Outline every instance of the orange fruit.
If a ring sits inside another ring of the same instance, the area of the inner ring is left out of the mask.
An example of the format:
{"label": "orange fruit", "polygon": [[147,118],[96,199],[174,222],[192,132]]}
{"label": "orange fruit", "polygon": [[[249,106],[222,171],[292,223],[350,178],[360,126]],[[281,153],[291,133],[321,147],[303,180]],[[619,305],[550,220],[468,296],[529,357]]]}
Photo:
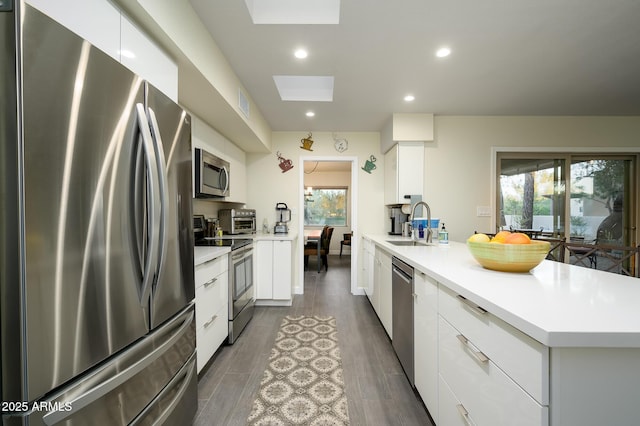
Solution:
{"label": "orange fruit", "polygon": [[497,243],[505,243],[506,239],[512,233],[509,231],[499,231],[491,240],[490,242]]}
{"label": "orange fruit", "polygon": [[505,242],[507,244],[530,244],[531,241],[529,236],[523,233],[521,233],[515,232],[506,237]]}
{"label": "orange fruit", "polygon": [[490,238],[485,234],[481,233],[477,233],[470,236],[467,241],[472,242],[489,242],[490,240]]}

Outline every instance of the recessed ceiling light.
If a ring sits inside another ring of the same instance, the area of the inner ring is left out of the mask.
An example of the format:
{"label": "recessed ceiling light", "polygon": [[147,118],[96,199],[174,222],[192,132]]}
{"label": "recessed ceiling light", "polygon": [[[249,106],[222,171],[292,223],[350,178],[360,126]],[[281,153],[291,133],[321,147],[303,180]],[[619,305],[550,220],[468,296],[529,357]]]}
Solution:
{"label": "recessed ceiling light", "polygon": [[299,59],[303,59],[307,57],[308,56],[308,52],[304,49],[297,49],[294,53],[295,57]]}
{"label": "recessed ceiling light", "polygon": [[436,56],[441,58],[449,56],[451,54],[451,50],[447,47],[443,47],[439,49],[438,49],[436,53]]}
{"label": "recessed ceiling light", "polygon": [[413,101],[415,100],[415,96],[410,94],[404,97],[404,101],[409,102]]}
{"label": "recessed ceiling light", "polygon": [[307,117],[314,117],[315,115],[316,114],[312,111],[307,111],[306,114]]}

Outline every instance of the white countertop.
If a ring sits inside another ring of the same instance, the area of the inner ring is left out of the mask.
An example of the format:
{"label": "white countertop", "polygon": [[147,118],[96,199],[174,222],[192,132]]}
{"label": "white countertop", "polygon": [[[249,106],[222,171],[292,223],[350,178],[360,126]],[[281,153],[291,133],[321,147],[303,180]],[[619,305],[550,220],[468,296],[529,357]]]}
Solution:
{"label": "white countertop", "polygon": [[297,236],[296,232],[289,230],[288,234],[283,234],[265,233],[259,232],[253,235],[256,241],[261,240],[270,240],[274,241],[279,240],[291,241],[295,240]]}
{"label": "white countertop", "polygon": [[195,246],[194,249],[194,263],[196,266],[198,265],[214,259],[231,251],[229,247],[202,246]]}
{"label": "white countertop", "polygon": [[487,270],[478,264],[463,243],[451,242],[447,245],[417,246],[395,246],[385,241],[396,239],[408,239],[383,235],[365,235],[367,239],[458,293],[540,342],[551,347],[640,347],[640,279],[602,271],[546,260],[528,273],[510,273]]}

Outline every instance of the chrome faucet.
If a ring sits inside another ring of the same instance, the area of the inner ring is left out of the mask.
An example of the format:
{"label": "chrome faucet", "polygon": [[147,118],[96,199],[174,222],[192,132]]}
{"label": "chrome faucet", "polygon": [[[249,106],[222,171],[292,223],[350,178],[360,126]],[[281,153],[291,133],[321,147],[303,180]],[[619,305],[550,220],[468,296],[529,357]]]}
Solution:
{"label": "chrome faucet", "polygon": [[[422,205],[426,207],[427,213],[427,227],[425,231],[425,242],[430,243],[432,242],[432,236],[433,232],[431,226],[431,214],[429,205],[423,201],[419,201],[413,205],[409,219],[409,221],[412,225],[414,219],[415,211],[418,205]],[[412,239],[418,239],[416,236],[416,230],[412,228]]]}

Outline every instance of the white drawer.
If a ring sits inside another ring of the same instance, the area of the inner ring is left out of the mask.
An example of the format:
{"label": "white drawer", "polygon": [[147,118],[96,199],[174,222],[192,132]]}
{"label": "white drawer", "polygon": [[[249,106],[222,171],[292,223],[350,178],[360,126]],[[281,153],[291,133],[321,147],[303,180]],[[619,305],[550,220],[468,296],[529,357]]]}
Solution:
{"label": "white drawer", "polygon": [[549,355],[548,348],[510,325],[443,286],[440,286],[438,305],[440,314],[465,336],[475,344],[479,349],[531,395],[542,405],[549,405]]}
{"label": "white drawer", "polygon": [[224,305],[223,307],[209,318],[203,327],[197,329],[196,334],[197,366],[198,374],[227,337],[229,328],[228,321],[228,306]]}
{"label": "white drawer", "polygon": [[514,425],[523,426],[548,426],[548,408],[541,405],[536,401],[490,360],[479,361],[478,349],[472,341],[465,341],[460,332],[440,316],[439,321],[439,365],[441,377],[445,380],[456,397],[469,413],[470,418],[479,426],[510,426]]}
{"label": "white drawer", "polygon": [[228,270],[228,256],[226,254],[206,262],[195,267],[195,287],[198,288],[223,272]]}
{"label": "white drawer", "polygon": [[463,404],[458,400],[442,377],[439,375],[438,384],[438,411],[439,415],[438,424],[446,426],[476,426]]}
{"label": "white drawer", "polygon": [[228,273],[226,271],[216,277],[208,283],[196,288],[195,296],[196,308],[196,329],[200,328],[223,306],[228,306]]}

